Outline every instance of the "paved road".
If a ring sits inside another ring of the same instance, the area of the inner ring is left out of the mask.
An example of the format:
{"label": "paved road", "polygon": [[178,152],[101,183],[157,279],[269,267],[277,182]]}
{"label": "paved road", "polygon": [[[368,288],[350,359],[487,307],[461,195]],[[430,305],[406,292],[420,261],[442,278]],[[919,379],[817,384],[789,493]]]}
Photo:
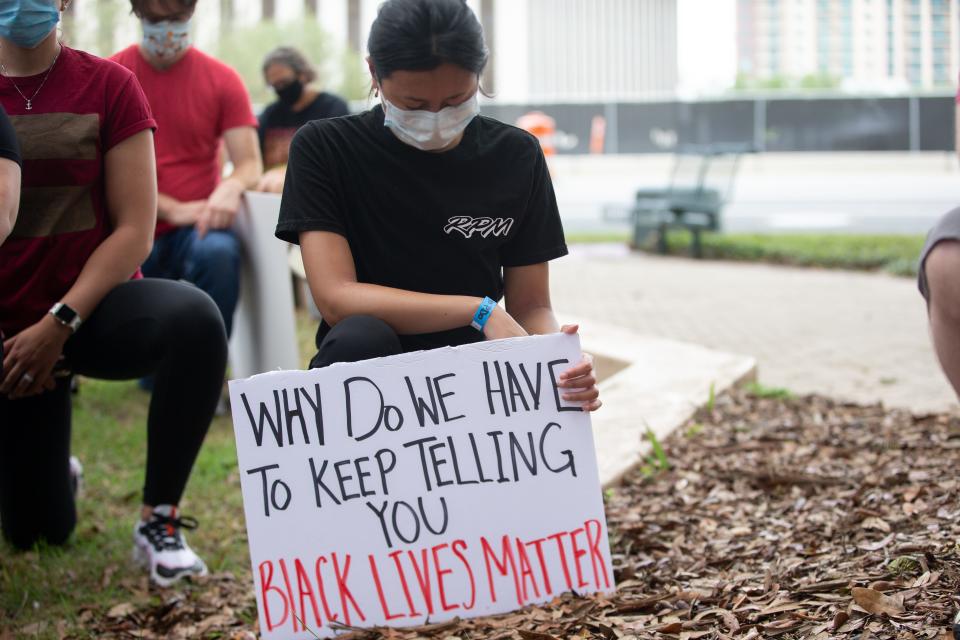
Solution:
{"label": "paved road", "polygon": [[[955,158],[950,154],[768,154],[744,159],[730,205],[724,213],[724,227],[731,231],[767,232],[822,231],[877,233],[925,233],[940,215],[960,204],[960,172]],[[667,183],[672,160],[668,156],[558,157],[554,162],[554,179],[559,205],[568,231],[593,231],[611,227],[602,220],[604,205],[628,205],[639,186],[661,186]]]}
{"label": "paved road", "polygon": [[757,357],[760,379],[764,384],[784,387],[799,393],[814,392],[864,403],[882,401],[889,406],[904,406],[920,412],[957,408],[956,398],[940,372],[928,336],[925,308],[912,280],[883,275],[630,255],[623,248],[604,245],[574,247],[571,255],[552,264],[552,288],[556,309],[585,318],[594,318],[646,334],[672,338]]}

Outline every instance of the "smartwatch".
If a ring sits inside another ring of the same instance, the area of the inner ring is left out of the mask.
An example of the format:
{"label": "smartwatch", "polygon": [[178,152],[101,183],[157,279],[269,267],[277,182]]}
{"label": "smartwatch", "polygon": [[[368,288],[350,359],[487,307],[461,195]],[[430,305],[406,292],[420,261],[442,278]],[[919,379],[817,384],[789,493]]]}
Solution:
{"label": "smartwatch", "polygon": [[73,333],[77,331],[82,322],[80,315],[73,309],[67,305],[61,302],[57,302],[51,308],[49,312],[59,323],[70,328]]}

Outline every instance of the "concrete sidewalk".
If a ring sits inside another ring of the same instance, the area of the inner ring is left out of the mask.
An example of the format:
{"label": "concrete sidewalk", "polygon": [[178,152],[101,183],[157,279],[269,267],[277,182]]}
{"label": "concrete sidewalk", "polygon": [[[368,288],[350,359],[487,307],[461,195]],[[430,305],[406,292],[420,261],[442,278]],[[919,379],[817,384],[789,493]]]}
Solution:
{"label": "concrete sidewalk", "polygon": [[571,255],[552,264],[551,282],[554,304],[562,320],[564,313],[587,321],[593,319],[635,331],[639,334],[669,338],[757,358],[761,383],[785,387],[797,393],[818,393],[862,403],[882,402],[920,412],[956,409],[957,401],[938,366],[928,334],[925,306],[913,280],[885,275],[692,260],[628,254],[623,247],[584,245],[572,248]]}

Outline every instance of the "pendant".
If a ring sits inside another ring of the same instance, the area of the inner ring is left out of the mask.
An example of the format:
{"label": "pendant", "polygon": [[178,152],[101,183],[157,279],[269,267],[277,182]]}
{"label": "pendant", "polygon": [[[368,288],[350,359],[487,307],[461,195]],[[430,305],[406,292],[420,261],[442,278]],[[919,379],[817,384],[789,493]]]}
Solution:
{"label": "pendant", "polygon": [[26,110],[32,110],[32,102],[31,100],[27,100],[26,106]]}

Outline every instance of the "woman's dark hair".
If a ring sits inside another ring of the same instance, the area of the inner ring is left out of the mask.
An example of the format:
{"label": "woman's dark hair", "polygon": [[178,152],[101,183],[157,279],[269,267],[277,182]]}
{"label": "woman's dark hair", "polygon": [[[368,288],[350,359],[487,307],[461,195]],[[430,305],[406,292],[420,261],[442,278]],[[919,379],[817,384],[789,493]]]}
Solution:
{"label": "woman's dark hair", "polygon": [[371,29],[368,41],[368,49],[377,79],[387,78],[395,71],[427,71],[449,62],[476,74],[481,75],[488,61],[489,53],[484,41],[482,27],[475,14],[467,5],[465,0],[387,0],[381,7]]}
{"label": "woman's dark hair", "polygon": [[262,71],[264,75],[270,66],[276,64],[282,65],[291,68],[297,77],[304,76],[307,83],[313,82],[317,76],[315,69],[300,51],[295,48],[287,46],[282,46],[273,50],[266,55],[262,64]]}
{"label": "woman's dark hair", "polygon": [[[194,9],[197,3],[197,0],[164,0],[163,4],[167,6],[175,6],[177,9],[185,11]],[[147,4],[148,0],[130,0],[132,11],[137,17],[140,17],[145,4]]]}

